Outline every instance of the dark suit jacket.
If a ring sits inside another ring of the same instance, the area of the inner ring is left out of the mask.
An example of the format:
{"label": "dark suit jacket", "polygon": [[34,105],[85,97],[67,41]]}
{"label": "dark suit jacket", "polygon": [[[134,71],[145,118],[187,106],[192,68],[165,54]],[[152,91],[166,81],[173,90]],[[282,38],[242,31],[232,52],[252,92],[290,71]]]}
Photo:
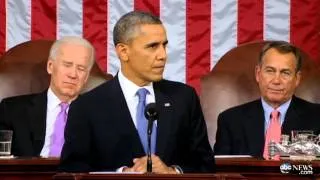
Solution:
{"label": "dark suit jacket", "polygon": [[[146,155],[141,144],[138,133],[133,122],[117,77],[105,83],[74,101],[71,105],[69,110],[68,119],[65,131],[65,143],[62,151],[60,171],[114,171],[118,168],[124,166],[132,166],[134,158],[141,157]],[[168,165],[178,165],[182,168],[184,172],[212,172],[214,168],[214,160],[213,153],[208,141],[206,125],[203,116],[198,97],[193,89],[181,83],[163,80],[154,84],[154,88],[156,103],[159,109],[159,119],[157,123],[157,131],[156,154]]]}
{"label": "dark suit jacket", "polygon": [[[214,148],[215,154],[226,155],[250,155],[258,157],[262,157],[264,145],[264,111],[262,106],[261,99],[226,110],[218,116],[218,125],[216,137],[216,142]],[[320,134],[320,105],[311,103],[294,96],[287,111],[285,119],[282,125],[282,134],[291,135],[291,130],[313,130],[315,134]]]}
{"label": "dark suit jacket", "polygon": [[47,91],[37,94],[25,95],[7,98],[2,100],[0,104],[0,129],[8,129],[13,130],[12,150],[12,154],[16,156],[39,156],[44,144],[45,134],[46,120],[47,98]]}

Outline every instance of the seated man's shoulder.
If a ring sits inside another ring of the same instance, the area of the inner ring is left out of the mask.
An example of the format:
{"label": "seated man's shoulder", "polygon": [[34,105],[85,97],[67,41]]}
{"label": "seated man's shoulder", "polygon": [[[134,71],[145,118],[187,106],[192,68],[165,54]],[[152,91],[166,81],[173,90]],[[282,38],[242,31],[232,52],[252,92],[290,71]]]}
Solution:
{"label": "seated man's shoulder", "polygon": [[238,128],[243,125],[244,121],[254,113],[256,113],[257,109],[262,109],[261,102],[261,100],[259,99],[254,101],[253,101],[238,105],[227,109],[221,112],[218,116],[218,126],[227,125],[237,129]]}
{"label": "seated man's shoulder", "polygon": [[41,94],[43,93],[34,93],[36,94],[31,94],[21,95],[9,97],[2,99],[1,103],[12,104],[14,105],[15,104],[25,103],[30,101],[31,100],[35,97],[40,95]]}
{"label": "seated man's shoulder", "polygon": [[306,113],[310,115],[310,116],[314,116],[319,117],[320,115],[320,104],[316,103],[310,102],[304,99],[298,97],[294,97],[293,99],[294,103],[294,107],[296,111],[296,112],[306,114]]}
{"label": "seated man's shoulder", "polygon": [[320,106],[320,104],[314,103],[306,100],[299,97],[294,96],[293,99],[295,102],[304,107],[309,108],[315,108]]}
{"label": "seated man's shoulder", "polygon": [[259,99],[252,101],[246,103],[231,107],[227,109],[222,112],[221,111],[221,115],[236,114],[242,114],[247,112],[253,108],[253,107],[257,107],[258,106],[262,108],[261,104],[261,100]]}

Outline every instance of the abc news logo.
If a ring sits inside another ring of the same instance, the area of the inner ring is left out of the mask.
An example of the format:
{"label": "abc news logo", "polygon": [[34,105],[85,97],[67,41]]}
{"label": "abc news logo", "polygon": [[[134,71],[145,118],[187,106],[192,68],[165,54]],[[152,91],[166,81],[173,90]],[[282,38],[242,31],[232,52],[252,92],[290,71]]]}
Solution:
{"label": "abc news logo", "polygon": [[280,165],[280,170],[282,174],[291,174],[308,175],[312,175],[313,173],[313,169],[311,164],[292,164],[292,165],[289,163],[284,163]]}

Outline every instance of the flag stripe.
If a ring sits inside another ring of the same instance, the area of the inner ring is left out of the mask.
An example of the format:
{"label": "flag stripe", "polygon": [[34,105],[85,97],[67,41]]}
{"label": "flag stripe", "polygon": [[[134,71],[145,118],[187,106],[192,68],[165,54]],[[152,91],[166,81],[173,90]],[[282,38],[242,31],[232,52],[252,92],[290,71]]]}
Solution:
{"label": "flag stripe", "polygon": [[7,49],[8,49],[16,45],[29,40],[31,39],[31,0],[17,0],[13,1],[7,1]]}
{"label": "flag stripe", "polygon": [[291,37],[290,41],[302,49],[306,52],[308,52],[309,56],[318,61],[319,60],[320,48],[319,41],[320,43],[320,21],[319,17],[320,7],[320,0],[307,0],[305,1],[291,1]]}
{"label": "flag stripe", "polygon": [[281,40],[289,42],[290,40],[290,24],[289,26],[290,20],[290,0],[281,0],[283,1],[275,0],[266,0],[268,1],[264,1],[264,13],[265,11],[264,18],[264,39],[267,40]]}
{"label": "flag stripe", "polygon": [[229,50],[237,46],[237,20],[236,22],[238,12],[237,7],[237,0],[233,0],[215,1],[213,0],[212,7],[211,5],[212,11],[211,16],[212,20],[211,21],[211,33],[212,31],[211,39],[212,43],[211,44],[211,69],[215,65],[224,54]]}
{"label": "flag stripe", "polygon": [[120,63],[115,52],[112,33],[116,21],[124,14],[133,10],[142,10],[151,12],[160,17],[167,30],[167,35],[169,42],[167,51],[168,59],[163,78],[190,84],[199,92],[200,88],[199,80],[204,74],[208,73],[225,53],[239,44],[260,40],[283,40],[288,41],[301,48],[314,59],[320,62],[320,11],[319,0],[305,0],[301,1],[295,0],[258,0],[254,1],[240,0],[226,0],[222,1],[216,0],[177,0],[173,1],[161,0],[76,0],[69,1],[61,0],[1,0],[0,5],[0,54],[18,44],[33,39],[56,39],[68,35],[83,36],[91,42],[96,49],[96,58],[101,69],[113,75],[119,71]]}
{"label": "flag stripe", "polygon": [[83,4],[82,0],[72,1],[59,0],[58,3],[58,19],[57,26],[58,30],[57,37],[59,40],[61,37],[68,36],[83,36],[83,16],[82,18],[83,12]]}
{"label": "flag stripe", "polygon": [[168,56],[166,65],[164,73],[164,78],[181,82],[185,83],[186,81],[185,71],[186,71],[186,39],[186,1],[161,1],[160,6],[160,18],[167,30],[168,46],[167,47],[167,56]]}
{"label": "flag stripe", "polygon": [[108,35],[107,54],[108,52],[107,59],[108,64],[107,67],[108,73],[114,75],[118,72],[120,65],[120,63],[115,52],[113,41],[113,36],[112,34],[114,25],[119,18],[126,13],[133,10],[134,6],[134,2],[131,0],[120,0],[122,1],[116,0],[109,0],[108,3],[108,27],[113,28],[108,31]]}
{"label": "flag stripe", "polygon": [[[209,23],[211,18],[211,1],[188,1],[187,6],[187,18],[186,30],[187,34],[186,41],[186,55],[187,53],[186,62],[187,66],[186,71],[187,83],[195,87],[201,87],[200,86],[200,81],[199,77],[200,77],[206,74],[210,71],[210,50],[211,24]],[[201,90],[198,88],[198,92]]]}
{"label": "flag stripe", "polygon": [[134,9],[137,10],[143,11],[150,12],[157,16],[161,15],[160,14],[160,10],[159,12],[160,6],[159,8],[160,4],[159,0],[135,0],[134,3]]}
{"label": "flag stripe", "polygon": [[6,29],[6,0],[2,0],[1,2],[0,0],[0,57],[6,50],[6,33],[7,35],[6,31],[7,27]]}
{"label": "flag stripe", "polygon": [[31,38],[32,40],[41,39],[52,39],[52,40],[56,39],[56,1],[49,0],[43,1],[38,1],[32,0],[31,3]]}
{"label": "flag stripe", "polygon": [[88,0],[84,0],[83,3],[83,36],[92,43],[95,48],[96,52],[96,60],[101,70],[105,72],[107,71],[107,41],[108,29],[109,29],[107,25],[108,14],[107,3],[106,1],[99,1],[99,4],[96,3],[96,1]]}
{"label": "flag stripe", "polygon": [[244,0],[238,0],[238,44],[241,44],[250,41],[258,41],[263,40],[263,0],[250,1]]}

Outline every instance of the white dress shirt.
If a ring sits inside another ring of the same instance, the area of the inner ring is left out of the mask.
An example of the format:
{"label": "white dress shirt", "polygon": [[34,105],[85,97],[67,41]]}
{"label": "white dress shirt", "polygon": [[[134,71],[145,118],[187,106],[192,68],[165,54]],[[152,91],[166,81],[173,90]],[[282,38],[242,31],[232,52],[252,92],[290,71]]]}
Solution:
{"label": "white dress shirt", "polygon": [[139,99],[138,95],[136,94],[139,89],[144,88],[148,90],[149,92],[146,97],[146,104],[155,102],[155,96],[153,88],[153,84],[151,83],[146,86],[140,87],[135,84],[124,76],[121,70],[119,70],[118,77],[120,85],[121,88],[123,93],[128,107],[133,121],[135,126],[137,127],[137,121],[136,116]]}
{"label": "white dress shirt", "polygon": [[[60,105],[61,101],[59,99],[53,92],[49,87],[47,94],[47,106],[46,119],[45,138],[44,145],[41,151],[40,156],[43,157],[48,157],[51,143],[51,137],[53,133],[54,129],[54,125],[57,116],[61,110]],[[69,109],[68,107],[67,111],[67,113]]]}

